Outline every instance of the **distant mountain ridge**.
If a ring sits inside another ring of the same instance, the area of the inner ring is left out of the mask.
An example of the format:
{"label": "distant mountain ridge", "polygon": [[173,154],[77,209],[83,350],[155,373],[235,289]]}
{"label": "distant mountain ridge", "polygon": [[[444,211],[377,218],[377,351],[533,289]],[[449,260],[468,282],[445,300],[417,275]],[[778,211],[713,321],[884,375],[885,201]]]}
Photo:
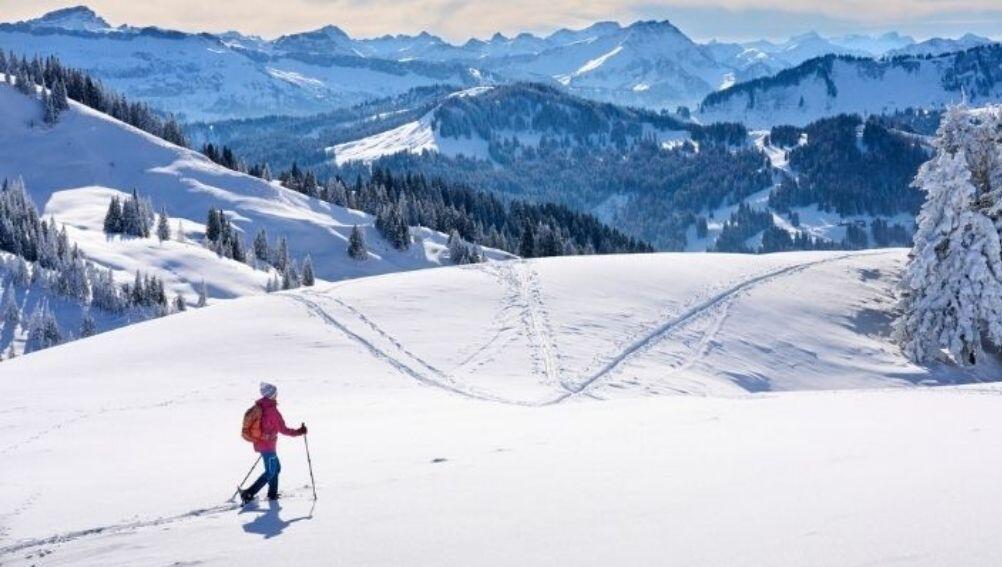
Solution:
{"label": "distant mountain ridge", "polygon": [[359,40],[334,24],[269,40],[235,31],[217,34],[180,32],[153,27],[112,26],[89,7],[79,6],[51,12],[35,19],[0,25],[0,47],[28,56],[54,54],[67,63],[83,69],[115,89],[189,121],[315,114],[406,92],[412,88],[447,85],[461,88],[521,81],[548,83],[580,96],[625,105],[674,110],[678,105],[694,106],[707,95],[734,84],[769,75],[824,54],[875,56],[916,45],[912,38],[893,33],[876,36],[858,35],[826,38],[812,32],[778,43],[763,41],[745,43],[695,42],[669,21],[641,21],[626,25],[604,20],[579,30],[561,29],[544,36],[523,32],[510,37],[500,33],[454,45],[431,33],[387,35]]}
{"label": "distant mountain ridge", "polygon": [[756,129],[781,124],[803,125],[823,117],[842,113],[881,114],[910,109],[934,109],[963,102],[978,104],[1002,99],[1002,44],[991,43],[966,50],[938,55],[904,55],[880,59],[833,55],[812,59],[772,76],[741,83],[708,95],[699,106],[699,117],[703,122],[737,121]]}

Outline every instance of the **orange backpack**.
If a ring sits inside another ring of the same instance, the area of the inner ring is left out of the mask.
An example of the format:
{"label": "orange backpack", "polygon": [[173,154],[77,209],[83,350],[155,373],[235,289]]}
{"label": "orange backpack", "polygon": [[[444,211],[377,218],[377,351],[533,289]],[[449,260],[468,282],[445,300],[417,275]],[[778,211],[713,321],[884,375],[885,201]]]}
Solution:
{"label": "orange backpack", "polygon": [[260,407],[256,403],[246,411],[243,418],[242,431],[242,437],[247,441],[253,443],[263,440],[261,428],[261,422],[262,412]]}

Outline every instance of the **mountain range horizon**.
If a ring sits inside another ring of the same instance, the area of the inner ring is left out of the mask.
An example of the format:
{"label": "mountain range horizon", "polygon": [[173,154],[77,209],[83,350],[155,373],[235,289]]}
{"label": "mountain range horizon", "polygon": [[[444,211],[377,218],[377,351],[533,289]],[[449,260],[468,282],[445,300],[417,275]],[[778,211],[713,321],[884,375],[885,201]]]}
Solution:
{"label": "mountain range horizon", "polygon": [[[78,22],[88,26],[78,31],[120,31],[154,29],[192,34],[207,34],[219,37],[239,36],[251,40],[273,42],[289,37],[325,32],[364,41],[410,38],[427,38],[450,46],[461,47],[473,44],[524,39],[548,39],[566,33],[582,32],[594,28],[610,27],[626,29],[645,24],[667,24],[681,31],[686,27],[670,17],[602,17],[576,23],[535,30],[528,28],[507,32],[499,30],[481,35],[470,35],[463,40],[426,29],[414,32],[355,33],[349,30],[351,26],[331,21],[316,27],[293,26],[281,33],[263,34],[245,31],[234,26],[217,32],[204,29],[182,29],[168,24],[123,22],[115,27],[99,11],[86,4],[79,4],[42,12],[39,16],[4,23],[35,25],[51,22]],[[920,34],[903,32],[891,25],[881,27],[861,26],[854,30],[841,33],[826,33],[808,25],[788,33],[754,34],[741,38],[721,34],[704,37],[687,33],[686,35],[702,43],[744,43],[766,42],[777,43],[815,37],[848,41],[861,39],[902,41],[910,44],[938,38],[962,40],[972,38],[994,41],[1002,41],[1002,34],[981,34],[965,31],[954,34]]]}

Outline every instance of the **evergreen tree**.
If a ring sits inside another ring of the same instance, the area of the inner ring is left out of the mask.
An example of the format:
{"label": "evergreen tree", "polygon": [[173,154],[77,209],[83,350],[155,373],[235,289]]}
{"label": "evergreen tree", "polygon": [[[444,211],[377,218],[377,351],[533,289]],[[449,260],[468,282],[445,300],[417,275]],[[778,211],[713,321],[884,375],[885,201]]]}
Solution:
{"label": "evergreen tree", "polygon": [[986,345],[1002,346],[1002,243],[999,232],[1002,209],[1002,162],[997,148],[1002,147],[1002,107],[991,107],[979,112],[955,107],[948,112],[938,133],[935,156],[920,168],[914,184],[927,194],[918,219],[918,228],[902,285],[901,317],[895,323],[895,336],[908,358],[920,363],[933,359],[944,349],[958,364],[969,365],[978,363]]}
{"label": "evergreen tree", "polygon": [[108,234],[117,234],[123,232],[123,223],[121,202],[117,196],[112,196],[104,221],[104,232]]}
{"label": "evergreen tree", "polygon": [[61,112],[69,109],[70,108],[66,86],[64,80],[60,77],[54,81],[52,91],[52,102],[56,112]]}
{"label": "evergreen tree", "polygon": [[186,237],[182,223],[183,222],[179,219],[177,224],[177,228],[175,233],[176,235],[176,240],[181,243],[186,242]]}
{"label": "evergreen tree", "polygon": [[272,258],[272,253],[265,228],[262,228],[255,237],[253,245],[255,258],[262,261],[269,262]]}
{"label": "evergreen tree", "polygon": [[302,264],[302,275],[301,280],[303,286],[310,287],[314,286],[315,282],[315,275],[312,260],[310,255],[307,255]]}
{"label": "evergreen tree", "polygon": [[41,92],[41,103],[43,111],[43,121],[47,124],[51,125],[56,123],[58,120],[59,112],[48,89],[43,88]]}
{"label": "evergreen tree", "polygon": [[53,314],[49,308],[47,302],[42,301],[36,308],[29,320],[27,337],[25,342],[24,353],[30,353],[45,349],[60,344],[63,340],[63,334]]}
{"label": "evergreen tree", "polygon": [[521,234],[518,251],[518,255],[524,258],[531,258],[536,256],[536,250],[535,233],[531,224],[532,223],[526,223]]}
{"label": "evergreen tree", "polygon": [[350,235],[347,251],[348,256],[357,261],[365,261],[368,257],[368,253],[365,241],[364,236],[358,225],[355,224]]}
{"label": "evergreen tree", "polygon": [[291,263],[291,259],[287,240],[285,236],[279,238],[272,263],[279,271],[284,272]]}
{"label": "evergreen tree", "polygon": [[183,312],[187,310],[187,306],[186,301],[184,297],[181,293],[177,293],[174,302],[174,307],[175,311],[179,312]]}
{"label": "evergreen tree", "polygon": [[205,307],[207,304],[208,292],[206,283],[203,279],[200,286],[199,285],[197,304],[196,302],[196,307]]}
{"label": "evergreen tree", "polygon": [[21,321],[21,310],[17,302],[13,281],[9,281],[4,290],[1,309],[3,314],[4,324],[3,330],[13,332]]}
{"label": "evergreen tree", "polygon": [[92,336],[97,333],[95,321],[89,312],[84,314],[81,325],[80,335],[81,339]]}
{"label": "evergreen tree", "polygon": [[157,230],[157,236],[160,242],[163,242],[171,238],[171,232],[169,226],[169,218],[166,209],[162,208],[158,219]]}
{"label": "evergreen tree", "polygon": [[207,240],[214,243],[219,241],[222,230],[222,224],[225,220],[225,216],[223,215],[222,211],[218,211],[214,208],[210,208],[207,219],[205,236]]}

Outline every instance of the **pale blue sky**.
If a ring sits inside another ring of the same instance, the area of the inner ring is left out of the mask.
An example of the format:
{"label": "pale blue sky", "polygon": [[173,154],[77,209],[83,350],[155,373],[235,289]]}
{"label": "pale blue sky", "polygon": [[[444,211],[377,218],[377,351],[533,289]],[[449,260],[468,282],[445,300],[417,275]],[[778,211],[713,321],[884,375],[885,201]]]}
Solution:
{"label": "pale blue sky", "polygon": [[[114,24],[151,25],[193,31],[223,31],[233,29],[269,37],[336,24],[355,36],[364,37],[392,33],[413,33],[425,30],[453,41],[464,41],[471,36],[485,37],[496,31],[511,34],[520,31],[546,33],[560,27],[580,27],[599,20],[616,20],[625,23],[638,19],[669,19],[694,39],[722,39],[783,38],[815,29],[823,34],[868,33],[896,30],[922,39],[934,35],[954,37],[968,31],[1002,40],[1002,0],[538,0],[278,0],[91,0],[86,3]],[[71,0],[0,0],[0,20],[13,21],[35,17],[46,11],[78,3]]]}

